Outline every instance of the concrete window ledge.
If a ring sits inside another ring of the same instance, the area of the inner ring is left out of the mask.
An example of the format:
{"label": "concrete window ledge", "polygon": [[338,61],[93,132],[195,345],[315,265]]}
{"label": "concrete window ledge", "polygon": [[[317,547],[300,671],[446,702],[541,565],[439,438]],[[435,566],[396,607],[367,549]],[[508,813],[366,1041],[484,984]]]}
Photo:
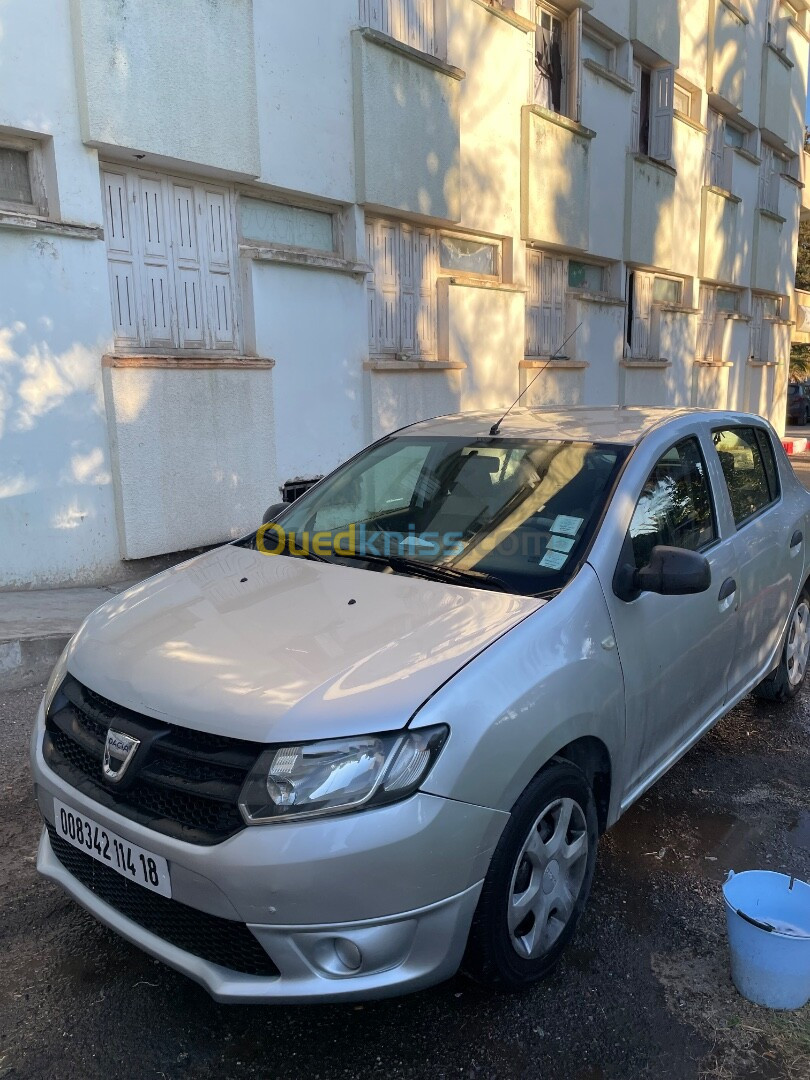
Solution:
{"label": "concrete window ledge", "polygon": [[595,305],[624,307],[626,302],[623,298],[612,296],[608,294],[592,293],[585,291],[573,291],[569,293],[570,298],[577,301]]}
{"label": "concrete window ledge", "polygon": [[734,147],[734,152],[740,157],[752,164],[760,166],[762,162],[760,157],[744,147]]}
{"label": "concrete window ledge", "polygon": [[202,355],[186,353],[182,354],[106,354],[102,355],[102,367],[115,369],[124,368],[156,369],[165,370],[241,370],[248,371],[265,369],[272,369],[275,365],[275,359],[241,355]]}
{"label": "concrete window ledge", "polygon": [[675,120],[679,121],[697,132],[704,135],[708,134],[708,130],[703,124],[698,121],[694,120],[691,116],[675,111],[674,116]]}
{"label": "concrete window ledge", "polygon": [[689,316],[700,314],[700,309],[676,304],[660,304],[656,303],[654,306],[661,311],[673,314],[679,314]]}
{"label": "concrete window ledge", "polygon": [[526,294],[528,290],[526,286],[498,281],[494,279],[472,278],[439,275],[439,281],[443,280],[456,287],[461,287]]}
{"label": "concrete window ledge", "polygon": [[677,176],[677,170],[670,165],[664,162],[646,155],[631,151],[630,156],[636,161],[641,164],[650,165],[672,176]]}
{"label": "concrete window ledge", "polygon": [[750,367],[759,368],[775,368],[779,366],[778,361],[762,361],[752,357],[748,359],[747,363]]}
{"label": "concrete window ledge", "polygon": [[102,227],[56,220],[34,215],[18,213],[11,211],[0,211],[0,228],[22,231],[42,233],[54,235],[60,235],[89,240],[104,240],[104,233]]}
{"label": "concrete window ledge", "polygon": [[780,224],[785,224],[787,219],[778,213],[772,211],[764,208],[758,208],[758,213],[763,217],[774,221]]}
{"label": "concrete window ledge", "polygon": [[498,18],[508,23],[521,31],[534,34],[536,29],[536,24],[513,11],[503,7],[500,0],[473,0],[473,1]]}
{"label": "concrete window ledge", "polygon": [[664,358],[657,358],[649,357],[647,358],[623,358],[620,362],[620,366],[629,370],[644,369],[664,371],[672,366],[671,361]]}
{"label": "concrete window ledge", "polygon": [[804,189],[805,185],[802,181],[788,173],[782,172],[779,177],[800,190]]}
{"label": "concrete window ledge", "polygon": [[596,137],[596,131],[551,110],[536,104],[533,104],[526,107],[529,112],[555,125],[565,129],[581,137],[589,140]]}
{"label": "concrete window ledge", "polygon": [[311,269],[333,271],[363,276],[371,272],[371,266],[365,263],[344,259],[337,255],[271,245],[240,244],[239,249],[240,255],[257,262],[271,262],[305,267]]}
{"label": "concrete window ledge", "polygon": [[567,358],[542,358],[530,357],[520,361],[519,366],[520,370],[584,370],[590,367],[590,364],[586,361]]}
{"label": "concrete window ledge", "polygon": [[431,54],[425,53],[371,27],[361,27],[359,32],[361,37],[379,46],[401,54],[416,62],[434,69],[455,80],[460,81],[466,78],[466,72],[462,69],[448,63]]}
{"label": "concrete window ledge", "polygon": [[633,83],[595,61],[587,57],[583,62],[583,67],[594,74],[598,77],[610,82],[626,92],[632,94],[634,93],[634,87]]}
{"label": "concrete window ledge", "polygon": [[793,69],[794,65],[784,51],[779,49],[770,42],[766,42],[765,48],[774,54],[785,67],[789,70]]}
{"label": "concrete window ledge", "polygon": [[748,25],[750,21],[748,17],[743,13],[736,3],[731,0],[721,0],[721,3],[744,25]]}
{"label": "concrete window ledge", "polygon": [[697,359],[694,362],[695,365],[703,368],[713,368],[717,369],[730,368],[734,366],[733,362],[727,361],[720,361]]}
{"label": "concrete window ledge", "polygon": [[752,317],[748,314],[736,312],[717,312],[728,321],[736,321],[750,323]]}
{"label": "concrete window ledge", "polygon": [[715,185],[706,185],[706,190],[711,193],[732,203],[737,204],[742,203],[742,198],[736,195],[729,190]]}
{"label": "concrete window ledge", "polygon": [[451,370],[467,370],[467,364],[461,361],[408,359],[404,360],[398,360],[390,358],[372,358],[363,363],[364,370],[375,372],[395,373],[421,371],[428,372],[439,372]]}

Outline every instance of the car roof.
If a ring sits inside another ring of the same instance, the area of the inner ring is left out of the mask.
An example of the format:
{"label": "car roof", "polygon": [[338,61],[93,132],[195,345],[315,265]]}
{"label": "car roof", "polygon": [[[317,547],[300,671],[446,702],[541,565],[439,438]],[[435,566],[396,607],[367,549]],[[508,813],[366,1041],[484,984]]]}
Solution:
{"label": "car roof", "polygon": [[[650,431],[668,421],[690,414],[728,418],[734,414],[695,409],[648,408],[632,406],[515,408],[503,422],[499,430],[499,437],[512,438],[586,441],[630,445],[635,445]],[[464,438],[489,437],[491,428],[504,415],[500,410],[442,416],[420,422],[401,430],[400,435],[458,436]]]}

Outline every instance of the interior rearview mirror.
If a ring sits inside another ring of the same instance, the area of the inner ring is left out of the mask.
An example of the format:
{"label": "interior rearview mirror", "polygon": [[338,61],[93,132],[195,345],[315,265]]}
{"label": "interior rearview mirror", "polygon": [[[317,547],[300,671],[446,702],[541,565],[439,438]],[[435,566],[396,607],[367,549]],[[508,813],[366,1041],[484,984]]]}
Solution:
{"label": "interior rearview mirror", "polygon": [[615,591],[620,598],[629,602],[643,592],[650,592],[662,595],[684,595],[697,594],[707,591],[711,585],[711,569],[708,560],[697,552],[675,547],[660,545],[653,548],[649,563],[639,570],[627,564],[616,576]]}

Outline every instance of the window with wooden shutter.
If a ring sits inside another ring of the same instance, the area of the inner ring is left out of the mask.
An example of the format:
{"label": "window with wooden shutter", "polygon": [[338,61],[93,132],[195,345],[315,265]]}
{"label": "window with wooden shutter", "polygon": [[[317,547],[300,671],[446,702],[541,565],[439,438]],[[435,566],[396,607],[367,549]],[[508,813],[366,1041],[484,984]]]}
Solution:
{"label": "window with wooden shutter", "polygon": [[651,105],[649,151],[649,156],[661,161],[668,161],[672,155],[672,143],[674,108],[674,67],[666,67],[653,70],[651,78]]}
{"label": "window with wooden shutter", "polygon": [[438,56],[435,11],[435,0],[360,0],[360,22],[422,52]]}
{"label": "window with wooden shutter", "polygon": [[528,251],[527,256],[527,275],[528,281],[526,335],[526,355],[532,357],[552,356],[564,342],[566,284],[567,274],[566,261],[564,257],[541,251]]}
{"label": "window with wooden shutter", "polygon": [[438,236],[435,230],[378,219],[368,219],[366,225],[367,253],[371,269],[367,281],[370,352],[372,356],[398,355],[430,359],[435,358],[437,351],[437,306]]}
{"label": "window with wooden shutter", "polygon": [[102,173],[102,181],[115,345],[132,348],[233,351],[239,347],[235,269],[236,261],[232,220],[232,192],[226,188],[130,169],[109,168]]}
{"label": "window with wooden shutter", "polygon": [[714,348],[717,306],[717,291],[714,287],[702,285],[699,292],[699,315],[696,354],[696,360],[709,361],[714,360]]}
{"label": "window with wooden shutter", "polygon": [[637,359],[648,358],[650,354],[651,340],[651,323],[654,279],[652,274],[635,271],[630,274],[629,290],[631,295],[631,310],[628,314],[629,322],[628,344],[630,356]]}

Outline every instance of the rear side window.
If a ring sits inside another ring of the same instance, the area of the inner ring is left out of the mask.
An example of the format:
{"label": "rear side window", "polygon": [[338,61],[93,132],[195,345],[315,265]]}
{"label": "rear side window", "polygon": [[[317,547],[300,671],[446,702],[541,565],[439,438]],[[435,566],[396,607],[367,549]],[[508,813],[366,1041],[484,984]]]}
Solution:
{"label": "rear side window", "polygon": [[654,546],[665,545],[699,551],[717,539],[712,504],[703,458],[696,438],[688,438],[669,449],[658,461],[647,479],[636,507],[629,530],[636,568],[642,568],[648,564]]}
{"label": "rear side window", "polygon": [[763,429],[749,427],[736,427],[713,431],[713,440],[719,457],[729,494],[735,523],[740,526],[777,500],[780,494],[777,468],[770,439]]}

